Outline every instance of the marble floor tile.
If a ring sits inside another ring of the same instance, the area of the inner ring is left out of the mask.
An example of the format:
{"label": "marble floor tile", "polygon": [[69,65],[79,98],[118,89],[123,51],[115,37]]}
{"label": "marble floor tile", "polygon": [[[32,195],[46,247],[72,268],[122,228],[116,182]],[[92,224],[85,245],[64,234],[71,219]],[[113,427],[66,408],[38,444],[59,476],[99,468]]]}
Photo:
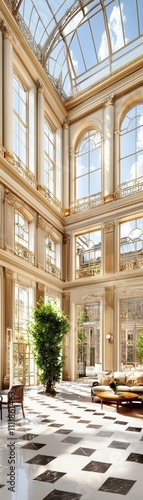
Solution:
{"label": "marble floor tile", "polygon": [[66,491],[56,490],[55,488],[50,494],[45,497],[44,498],[43,500],[75,500],[80,500],[82,495],[80,494],[75,493]]}
{"label": "marble floor tile", "polygon": [[90,424],[85,427],[87,428],[93,428],[98,429],[102,427],[102,425]]}
{"label": "marble floor tile", "polygon": [[67,473],[63,473],[56,471],[54,471],[48,470],[44,472],[38,476],[33,479],[35,480],[47,482],[54,483],[66,474]]}
{"label": "marble floor tile", "polygon": [[112,464],[110,463],[96,461],[92,461],[86,465],[82,470],[87,471],[103,473],[105,473],[109,468]]}
{"label": "marble floor tile", "polygon": [[137,432],[141,432],[142,428],[138,427],[134,427],[130,426],[126,429],[126,431]]}
{"label": "marble floor tile", "polygon": [[70,437],[68,437],[63,440],[62,441],[62,442],[67,443],[71,443],[76,444],[82,440],[82,438],[69,436]]}
{"label": "marble floor tile", "polygon": [[128,449],[126,448],[131,444],[127,442],[113,441],[107,446],[110,448],[124,449]]}
{"label": "marble floor tile", "polygon": [[37,455],[31,459],[25,462],[31,464],[46,465],[50,462],[56,458],[57,457],[42,455]]}
{"label": "marble floor tile", "polygon": [[45,444],[39,443],[30,442],[25,445],[20,447],[24,449],[37,450],[45,446]]}
{"label": "marble floor tile", "polygon": [[86,456],[90,456],[92,454],[97,450],[94,449],[81,447],[79,448],[73,452],[71,453],[73,454]]}
{"label": "marble floor tile", "polygon": [[133,480],[115,477],[109,477],[102,485],[99,489],[99,491],[102,491],[112,493],[116,493],[124,495],[126,495],[130,490],[135,483],[136,481]]}
{"label": "marble floor tile", "polygon": [[100,432],[96,434],[96,438],[97,436],[104,437],[111,437],[113,433],[111,430],[111,432],[109,431],[100,431]]}
{"label": "marble floor tile", "polygon": [[37,434],[27,433],[21,436],[20,437],[21,440],[26,440],[30,441],[35,438],[40,436]]}
{"label": "marble floor tile", "polygon": [[143,464],[143,454],[137,453],[130,453],[130,454],[126,459],[126,461],[136,462],[137,463]]}
{"label": "marble floor tile", "polygon": [[62,429],[64,428],[58,430],[54,433],[57,434],[69,434],[74,431],[70,429]]}

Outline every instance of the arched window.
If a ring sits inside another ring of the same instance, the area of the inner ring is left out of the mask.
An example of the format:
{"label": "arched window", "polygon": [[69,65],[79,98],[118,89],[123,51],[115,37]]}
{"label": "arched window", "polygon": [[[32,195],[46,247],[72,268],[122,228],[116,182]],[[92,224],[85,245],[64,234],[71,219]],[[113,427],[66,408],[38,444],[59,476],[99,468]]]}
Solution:
{"label": "arched window", "polygon": [[61,278],[60,263],[60,246],[59,241],[58,241],[52,236],[48,234],[46,234],[46,254],[45,258],[46,262],[46,271],[52,274],[60,279]]}
{"label": "arched window", "polygon": [[15,215],[15,242],[27,248],[28,248],[29,235],[28,232],[28,224],[27,222],[20,213],[16,212]]}
{"label": "arched window", "polygon": [[120,270],[122,271],[127,270],[131,270],[141,268],[143,268],[143,217],[134,219],[128,220],[120,224]]}
{"label": "arched window", "polygon": [[56,194],[56,175],[55,154],[55,134],[47,119],[45,119],[44,124],[44,185],[49,191],[51,193],[54,195]]}
{"label": "arched window", "polygon": [[28,167],[28,95],[23,86],[19,78],[15,74],[13,77],[13,151],[16,158],[21,163],[24,170],[27,165]]}
{"label": "arched window", "polygon": [[28,221],[20,212],[15,212],[15,254],[31,263],[32,264],[34,264],[35,260],[34,249],[34,230],[33,221],[29,222]]}
{"label": "arched window", "polygon": [[101,136],[99,132],[95,130],[90,130],[83,136],[81,142],[80,142],[76,151],[76,156],[75,189],[75,196],[76,200],[83,198],[90,197],[101,192]]}
{"label": "arched window", "polygon": [[[134,186],[134,190],[137,190],[143,188],[143,124],[143,104],[139,104],[129,110],[123,120],[121,125],[120,132],[120,185],[125,184],[127,188]],[[129,192],[123,191],[123,195],[133,193],[132,188]]]}

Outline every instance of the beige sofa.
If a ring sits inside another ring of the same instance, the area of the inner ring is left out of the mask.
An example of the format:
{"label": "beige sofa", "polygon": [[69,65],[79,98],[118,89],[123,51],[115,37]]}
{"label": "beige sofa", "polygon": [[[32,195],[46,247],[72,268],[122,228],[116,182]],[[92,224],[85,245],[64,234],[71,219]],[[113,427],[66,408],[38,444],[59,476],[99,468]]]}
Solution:
{"label": "beige sofa", "polygon": [[136,369],[124,372],[114,372],[98,374],[97,378],[96,379],[93,383],[91,389],[91,397],[93,402],[95,398],[98,398],[98,394],[99,392],[112,391],[110,387],[110,383],[111,383],[115,380],[117,384],[117,391],[120,392],[131,392],[137,394],[143,399],[143,371],[135,370]]}

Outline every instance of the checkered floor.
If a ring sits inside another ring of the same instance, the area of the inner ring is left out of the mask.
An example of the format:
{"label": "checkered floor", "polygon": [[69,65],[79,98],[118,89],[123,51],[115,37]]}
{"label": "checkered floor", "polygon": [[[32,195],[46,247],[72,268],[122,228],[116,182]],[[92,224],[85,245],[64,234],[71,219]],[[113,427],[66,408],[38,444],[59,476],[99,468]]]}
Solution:
{"label": "checkered floor", "polygon": [[[16,410],[15,426],[12,437],[8,427],[7,412],[3,409],[3,419],[0,425],[0,499],[9,500],[80,500],[115,500],[123,500],[123,495],[129,500],[142,500],[143,494],[143,418],[136,419],[125,409],[123,414],[116,411],[116,407],[104,405],[103,411],[99,402],[92,404],[90,396],[90,389],[79,384],[62,383],[57,386],[57,395],[53,398],[48,397],[41,393],[39,389],[32,389],[25,391],[25,419],[22,418],[21,410]],[[12,477],[14,481],[15,493],[8,490],[12,485]]]}

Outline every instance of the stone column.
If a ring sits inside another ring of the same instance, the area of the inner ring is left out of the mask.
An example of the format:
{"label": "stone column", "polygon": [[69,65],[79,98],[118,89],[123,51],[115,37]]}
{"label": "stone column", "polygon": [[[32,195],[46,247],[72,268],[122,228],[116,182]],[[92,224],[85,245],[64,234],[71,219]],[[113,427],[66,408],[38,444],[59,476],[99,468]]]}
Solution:
{"label": "stone column", "polygon": [[39,299],[42,297],[44,300],[45,291],[45,287],[42,283],[38,282],[36,288],[36,308],[37,306],[37,302],[39,302]]}
{"label": "stone column", "polygon": [[37,243],[36,247],[37,249],[37,253],[36,257],[38,268],[45,269],[45,255],[46,251],[45,242],[45,222],[40,215],[39,217],[38,215],[37,222],[37,239],[36,237]]}
{"label": "stone column", "polygon": [[[70,331],[65,335],[63,343],[63,354],[65,357],[65,363],[64,363],[62,379],[65,380],[71,380],[70,363]],[[69,317],[70,317],[70,294],[68,293],[63,293],[62,300],[62,310],[63,310],[65,315]]]}
{"label": "stone column", "polygon": [[13,273],[10,269],[5,269],[5,327],[4,348],[4,368],[3,387],[4,389],[9,388],[10,380],[9,366],[8,351],[8,338],[7,334],[8,330],[12,332],[14,316],[13,309],[14,292],[13,277]]}
{"label": "stone column", "polygon": [[77,377],[77,344],[75,330],[75,304],[72,302],[71,301],[70,308],[70,348],[70,367],[71,377],[71,381],[75,381]]}
{"label": "stone column", "polygon": [[13,162],[13,54],[12,39],[11,32],[5,28],[4,31],[4,139],[5,157],[9,161]]}
{"label": "stone column", "polygon": [[5,248],[10,250],[14,252],[15,246],[15,203],[15,199],[13,195],[10,191],[6,190],[4,199],[5,215],[5,240],[4,245],[5,243]]}
{"label": "stone column", "polygon": [[70,174],[69,178],[70,186],[70,206],[75,200],[75,194],[74,177],[75,161],[75,155],[74,150],[70,149]]}
{"label": "stone column", "polygon": [[115,225],[113,221],[112,221],[104,224],[104,272],[105,274],[114,273],[115,262],[114,261],[115,252],[114,237],[114,231]]}
{"label": "stone column", "polygon": [[[104,338],[105,348],[105,370],[113,370],[114,368],[114,333],[113,329],[114,321],[114,287],[106,287],[105,289],[105,340]],[[111,338],[110,343],[106,336],[110,333],[112,337]]]}
{"label": "stone column", "polygon": [[104,189],[103,193],[105,202],[112,201],[113,199],[113,145],[114,123],[114,96],[110,96],[107,100],[105,104],[104,123],[104,170],[103,177]]}
{"label": "stone column", "polygon": [[2,79],[3,71],[3,40],[2,31],[3,25],[1,20],[0,22],[0,151],[2,150],[3,140],[3,132],[2,128],[3,118],[3,83]]}
{"label": "stone column", "polygon": [[63,236],[63,280],[65,281],[69,281],[70,279],[70,235],[68,233],[64,233]]}
{"label": "stone column", "polygon": [[63,127],[63,205],[64,209],[68,209],[69,207],[69,187],[70,183],[69,174],[69,121],[65,120]]}
{"label": "stone column", "polygon": [[38,103],[38,117],[37,121],[38,125],[38,183],[42,186],[44,186],[44,96],[43,91],[44,93],[44,88],[42,84],[38,81],[37,83]]}

